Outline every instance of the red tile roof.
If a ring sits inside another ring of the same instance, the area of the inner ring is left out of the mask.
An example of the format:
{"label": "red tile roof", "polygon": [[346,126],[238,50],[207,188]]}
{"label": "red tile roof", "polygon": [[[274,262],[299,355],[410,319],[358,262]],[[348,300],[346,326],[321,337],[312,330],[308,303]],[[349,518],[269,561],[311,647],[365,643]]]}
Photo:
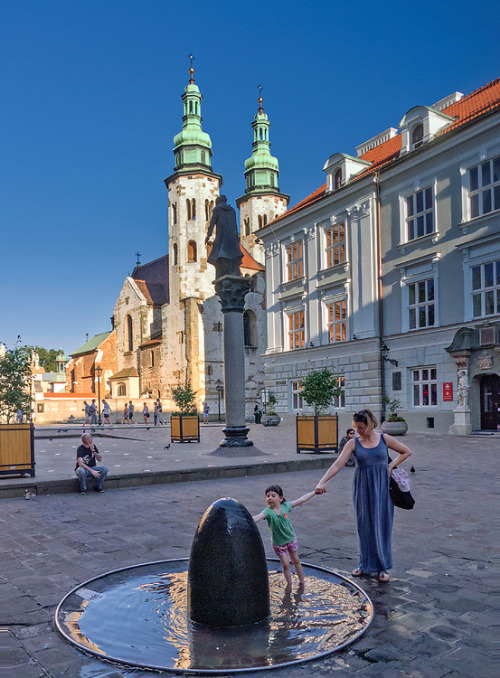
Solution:
{"label": "red tile roof", "polygon": [[[438,136],[443,136],[463,126],[480,117],[500,108],[500,77],[440,111],[451,117],[456,118],[454,122],[440,132]],[[371,166],[359,174],[355,179],[365,176],[387,165],[398,157],[401,149],[402,141],[401,133],[361,155],[361,159],[371,162]],[[325,196],[326,188],[326,183],[315,191],[270,223],[270,225],[316,202]]]}
{"label": "red tile roof", "polygon": [[243,254],[243,258],[242,260],[241,267],[254,270],[263,271],[265,270],[265,267],[254,259],[248,251],[240,244],[240,248]]}

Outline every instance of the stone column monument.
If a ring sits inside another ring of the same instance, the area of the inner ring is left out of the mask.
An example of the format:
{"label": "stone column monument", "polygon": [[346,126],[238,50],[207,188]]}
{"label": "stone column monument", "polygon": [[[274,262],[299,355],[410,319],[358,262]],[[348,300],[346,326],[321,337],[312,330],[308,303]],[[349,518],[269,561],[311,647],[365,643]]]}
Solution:
{"label": "stone column monument", "polygon": [[247,439],[248,430],[245,423],[245,374],[243,317],[245,296],[250,291],[250,280],[241,276],[240,267],[243,256],[241,250],[237,228],[235,210],[227,204],[225,195],[217,198],[205,241],[208,244],[215,227],[216,236],[207,261],[214,265],[216,270],[215,290],[220,300],[224,317],[223,339],[224,371],[224,391],[227,427],[224,429],[225,439],[220,443],[220,447],[244,447],[253,446],[253,442]]}

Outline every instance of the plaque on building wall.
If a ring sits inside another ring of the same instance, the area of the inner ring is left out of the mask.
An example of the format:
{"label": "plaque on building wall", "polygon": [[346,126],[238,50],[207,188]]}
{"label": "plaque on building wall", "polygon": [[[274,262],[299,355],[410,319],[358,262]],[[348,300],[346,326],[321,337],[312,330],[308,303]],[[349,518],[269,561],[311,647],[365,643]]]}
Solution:
{"label": "plaque on building wall", "polygon": [[477,364],[480,370],[492,369],[493,360],[493,356],[485,350],[483,350],[477,361]]}
{"label": "plaque on building wall", "polygon": [[453,386],[452,382],[444,382],[443,385],[443,401],[452,401],[453,399]]}

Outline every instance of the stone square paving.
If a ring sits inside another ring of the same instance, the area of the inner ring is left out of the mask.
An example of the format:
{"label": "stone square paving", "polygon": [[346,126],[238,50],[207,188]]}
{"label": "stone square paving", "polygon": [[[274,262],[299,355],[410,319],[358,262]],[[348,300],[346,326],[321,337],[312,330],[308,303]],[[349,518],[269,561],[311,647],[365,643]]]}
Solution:
{"label": "stone square paving", "polygon": [[[357,580],[375,603],[374,623],[358,642],[326,658],[285,668],[246,674],[252,677],[266,675],[287,678],[319,675],[424,678],[491,678],[500,674],[493,647],[493,611],[498,597],[498,570],[494,570],[493,551],[495,527],[493,468],[500,446],[498,437],[460,437],[410,433],[405,439],[414,453],[405,466],[415,466],[411,487],[417,502],[414,511],[395,510],[393,538],[394,567],[388,585],[368,578]],[[254,513],[262,509],[265,486],[277,481],[292,499],[313,488],[324,471],[317,469],[283,473],[107,490],[103,493],[39,495],[26,502],[23,497],[0,499],[0,640],[9,678],[140,678],[173,674],[141,671],[100,661],[75,649],[58,634],[54,622],[55,607],[65,594],[76,584],[109,570],[148,561],[187,557],[198,521],[209,504],[223,496],[233,496]],[[293,520],[303,561],[331,568],[346,576],[357,563],[357,540],[351,494],[353,469],[347,468],[329,483],[328,493],[295,510]],[[279,458],[295,458],[293,425],[286,425],[269,432],[261,427],[254,433],[264,451],[266,435]],[[200,468],[213,462],[207,454],[221,433],[209,426],[202,434],[202,444],[176,448],[171,459],[196,457]],[[164,449],[163,440],[152,445],[134,441],[135,463]],[[70,453],[58,472],[66,477],[71,474],[74,450]],[[260,527],[268,556],[273,556],[267,526]],[[261,462],[262,458],[247,458],[244,463]],[[76,443],[68,440],[67,450]]]}

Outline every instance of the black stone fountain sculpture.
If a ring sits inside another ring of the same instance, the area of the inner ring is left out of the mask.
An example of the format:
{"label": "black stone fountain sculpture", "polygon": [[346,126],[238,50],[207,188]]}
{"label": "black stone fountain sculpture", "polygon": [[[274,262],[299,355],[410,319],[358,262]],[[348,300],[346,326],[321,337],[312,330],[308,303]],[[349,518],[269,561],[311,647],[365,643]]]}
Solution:
{"label": "black stone fountain sculpture", "polygon": [[278,559],[266,559],[260,533],[247,509],[234,499],[221,498],[208,508],[201,519],[193,541],[188,572],[186,559],[153,562],[112,571],[83,583],[68,593],[56,609],[56,626],[65,638],[80,649],[102,660],[108,660],[135,667],[189,674],[224,674],[277,668],[325,656],[355,641],[369,626],[373,617],[373,606],[364,591],[353,582],[328,569],[302,562],[306,580],[304,590],[286,587]]}
{"label": "black stone fountain sculpture", "polygon": [[200,522],[193,541],[189,563],[187,600],[188,604],[188,616],[192,621],[216,627],[238,626],[263,621],[270,616],[269,579],[266,558],[260,533],[250,513],[243,505],[231,498],[221,498],[208,508]]}

